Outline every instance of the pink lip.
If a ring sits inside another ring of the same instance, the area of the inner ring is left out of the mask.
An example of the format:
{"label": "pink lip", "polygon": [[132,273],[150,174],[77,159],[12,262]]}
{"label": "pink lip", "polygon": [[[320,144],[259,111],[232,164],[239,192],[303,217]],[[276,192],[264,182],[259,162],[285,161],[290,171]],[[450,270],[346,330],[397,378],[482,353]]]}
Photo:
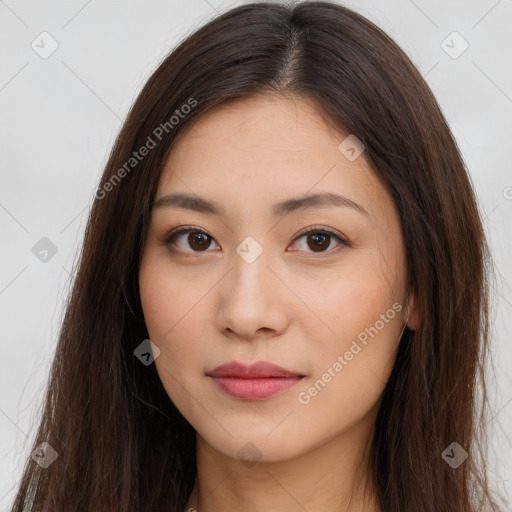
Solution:
{"label": "pink lip", "polygon": [[249,379],[257,378],[278,377],[290,377],[305,376],[299,373],[290,371],[271,363],[264,361],[259,361],[249,366],[234,361],[219,366],[206,374],[213,377],[237,377]]}
{"label": "pink lip", "polygon": [[212,379],[216,386],[225,393],[233,397],[246,400],[262,400],[276,394],[284,391],[300,381],[305,375],[290,371],[276,365],[264,361],[260,361],[248,367],[238,362],[232,362],[222,365],[207,373]]}

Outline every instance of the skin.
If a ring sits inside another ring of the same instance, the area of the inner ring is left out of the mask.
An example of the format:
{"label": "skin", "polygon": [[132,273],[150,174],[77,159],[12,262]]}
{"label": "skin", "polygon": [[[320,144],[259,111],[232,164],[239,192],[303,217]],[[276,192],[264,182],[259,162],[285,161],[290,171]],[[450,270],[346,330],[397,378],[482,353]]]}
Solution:
{"label": "skin", "polygon": [[[186,508],[206,512],[240,510],[246,512],[361,511],[380,512],[364,465],[365,447],[371,439],[379,403],[395,359],[397,342],[406,323],[414,330],[419,322],[412,298],[405,295],[406,263],[400,225],[393,200],[366,162],[364,152],[352,162],[337,148],[348,134],[330,128],[310,102],[297,98],[256,97],[227,103],[198,118],[179,139],[162,171],[155,200],[172,192],[181,192],[219,202],[226,210],[224,217],[180,208],[154,208],[139,273],[141,301],[150,338],[161,352],[155,360],[158,374],[170,398],[197,432],[197,479]],[[285,392],[257,402],[233,398],[220,392],[206,373],[219,365],[234,360],[247,364],[264,359],[306,376]],[[341,193],[365,209],[367,216],[350,207],[324,206],[293,212],[281,218],[273,217],[272,204],[319,191]],[[339,372],[307,403],[301,403],[297,397],[304,394],[349,350],[357,336],[378,321],[396,302],[401,309],[375,334]],[[162,240],[176,227],[190,227],[210,235],[203,246],[185,232],[168,246]],[[264,251],[250,264],[235,249],[250,235]],[[318,240],[302,234],[307,227],[332,230],[350,244],[344,247],[334,236]],[[254,465],[240,460],[239,450],[249,442],[257,448],[246,448],[257,461]]]}

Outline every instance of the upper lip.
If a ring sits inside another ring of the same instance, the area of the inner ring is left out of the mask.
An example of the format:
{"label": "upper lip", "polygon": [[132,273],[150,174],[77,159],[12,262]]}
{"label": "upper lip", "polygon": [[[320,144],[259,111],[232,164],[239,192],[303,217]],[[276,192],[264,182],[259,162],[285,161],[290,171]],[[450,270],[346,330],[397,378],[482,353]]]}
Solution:
{"label": "upper lip", "polygon": [[249,366],[247,366],[239,362],[233,361],[219,366],[207,373],[208,376],[215,377],[225,377],[254,378],[283,377],[294,377],[298,376],[303,377],[303,374],[285,369],[272,363],[265,361],[259,361]]}

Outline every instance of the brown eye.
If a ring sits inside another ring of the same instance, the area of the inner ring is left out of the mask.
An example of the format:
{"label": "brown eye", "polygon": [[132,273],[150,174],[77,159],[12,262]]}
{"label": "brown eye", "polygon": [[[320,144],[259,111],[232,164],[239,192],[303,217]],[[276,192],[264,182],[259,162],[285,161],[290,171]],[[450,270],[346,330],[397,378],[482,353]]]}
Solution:
{"label": "brown eye", "polygon": [[330,244],[330,235],[326,234],[319,233],[307,234],[307,241],[308,245],[314,252],[322,251],[328,248]]}
{"label": "brown eye", "polygon": [[198,250],[200,251],[208,248],[211,242],[211,237],[210,237],[204,233],[200,232],[190,232],[187,238],[187,242],[193,250]]}
{"label": "brown eye", "polygon": [[[191,253],[207,252],[214,240],[213,238],[202,230],[189,228],[182,228],[170,233],[163,241],[168,246],[170,251],[174,252]],[[333,238],[338,245],[345,246],[349,246],[349,243],[335,233],[327,229],[309,228],[295,240],[305,239],[307,241],[300,250],[305,252],[322,253],[328,253],[337,251],[338,249],[331,250]],[[186,239],[182,237],[187,234]]]}
{"label": "brown eye", "polygon": [[[335,233],[329,230],[316,228],[308,228],[305,232],[296,239],[298,240],[305,238],[306,241],[304,251],[307,252],[313,252],[320,253],[333,252],[329,250],[333,239],[341,246],[349,246],[348,242]],[[333,249],[334,251],[338,249]]]}
{"label": "brown eye", "polygon": [[[205,232],[195,229],[186,228],[171,233],[164,241],[167,246],[178,246],[178,249],[183,252],[203,252],[210,247],[213,238]],[[187,239],[182,239],[181,236],[188,233]],[[173,251],[175,250],[170,247],[168,248]],[[192,251],[188,250],[192,248]],[[183,243],[182,240],[185,240]]]}

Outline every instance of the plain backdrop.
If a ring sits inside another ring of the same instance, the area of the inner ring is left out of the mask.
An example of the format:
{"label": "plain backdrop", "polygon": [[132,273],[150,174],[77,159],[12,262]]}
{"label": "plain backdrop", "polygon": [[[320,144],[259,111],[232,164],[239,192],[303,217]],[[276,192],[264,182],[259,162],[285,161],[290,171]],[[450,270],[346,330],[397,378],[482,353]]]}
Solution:
{"label": "plain backdrop", "polygon": [[[0,236],[0,327],[2,335],[0,353],[0,512],[8,512],[33,436],[62,317],[64,301],[70,285],[70,269],[81,243],[88,211],[111,146],[129,108],[141,87],[164,56],[180,41],[206,21],[229,8],[244,3],[219,0],[70,1],[0,0]],[[512,341],[512,242],[512,170],[511,161],[512,133],[512,0],[361,0],[340,2],[366,16],[393,37],[418,67],[435,94],[457,140],[475,187],[496,264],[497,280],[493,285],[493,354],[495,369],[490,376],[493,419],[487,427],[492,429],[491,478],[498,489],[512,497]],[[51,241],[53,252],[44,263],[33,249],[45,237]]]}

